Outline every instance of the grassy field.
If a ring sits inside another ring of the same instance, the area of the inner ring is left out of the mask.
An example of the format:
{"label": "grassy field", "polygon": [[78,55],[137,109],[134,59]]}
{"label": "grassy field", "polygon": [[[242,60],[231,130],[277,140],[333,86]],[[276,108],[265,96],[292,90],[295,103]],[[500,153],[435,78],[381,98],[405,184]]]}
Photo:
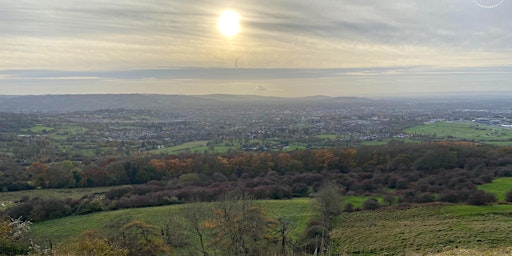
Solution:
{"label": "grassy field", "polygon": [[30,128],[26,128],[19,130],[22,132],[40,133],[44,132],[42,131],[49,132],[53,132],[55,129],[52,127],[45,126],[41,125],[37,125]]}
{"label": "grassy field", "polygon": [[512,190],[512,178],[510,177],[504,177],[506,178],[501,178],[495,179],[490,183],[479,185],[478,188],[485,191],[495,194],[498,200],[503,202],[504,200],[505,202],[505,196],[507,192]]}
{"label": "grassy field", "polygon": [[203,141],[194,141],[185,143],[177,146],[159,149],[160,150],[155,150],[154,153],[162,153],[175,154],[188,150],[191,152],[203,152],[209,148],[205,145],[207,145],[208,141],[207,141],[201,140]]}
{"label": "grassy field", "polygon": [[[180,209],[186,205],[171,205],[169,206],[139,208],[95,213],[87,215],[75,216],[35,223],[31,226],[31,231],[34,236],[35,241],[44,241],[49,238],[56,243],[64,241],[71,237],[76,237],[86,230],[95,229],[100,229],[112,221],[122,219],[137,219],[156,226],[162,227],[166,224],[173,214],[176,214]],[[291,236],[297,236],[304,232],[308,219],[312,216],[310,198],[298,198],[290,200],[266,200],[258,201],[262,206],[269,217],[286,217],[295,225]]]}
{"label": "grassy field", "polygon": [[472,123],[446,122],[437,122],[435,123],[427,124],[406,129],[405,132],[411,134],[433,136],[440,139],[449,139],[473,141],[483,143],[502,145],[512,145],[512,129],[502,128],[501,127]]}
{"label": "grassy field", "polygon": [[[511,246],[512,232],[512,205],[476,206],[429,204],[422,205],[385,207],[375,211],[364,211],[349,213],[344,213],[336,219],[335,228],[332,233],[333,248],[331,252],[346,255],[433,255],[439,253],[443,255],[469,255],[456,253],[473,252],[478,252],[470,255],[486,255],[479,252],[502,252]],[[50,237],[54,243],[62,242],[71,237],[76,237],[85,230],[92,229],[101,229],[106,224],[119,219],[138,219],[153,225],[162,226],[185,205],[165,206],[122,210],[69,217],[32,224],[32,232],[36,241],[44,241]],[[268,216],[275,217],[285,216],[295,223],[292,237],[298,237],[304,231],[307,221],[312,215],[310,199],[306,198],[301,198],[290,200],[268,200],[260,201]]]}
{"label": "grassy field", "polygon": [[320,134],[322,135],[317,135],[314,137],[321,139],[335,140],[338,136],[339,135],[333,134]]}
{"label": "grassy field", "polygon": [[488,207],[468,206],[456,206],[432,204],[403,208],[397,207],[385,208],[375,211],[367,211],[352,213],[344,213],[337,220],[336,229],[332,232],[333,246],[333,252],[350,255],[426,255],[450,251],[473,250],[479,251],[497,248],[505,248],[511,244],[512,232],[512,205],[497,205]]}
{"label": "grassy field", "polygon": [[366,146],[374,146],[385,145],[393,141],[397,141],[405,143],[416,143],[420,142],[418,140],[408,139],[400,139],[394,138],[392,139],[386,139],[369,141],[365,141],[361,142],[361,145]]}

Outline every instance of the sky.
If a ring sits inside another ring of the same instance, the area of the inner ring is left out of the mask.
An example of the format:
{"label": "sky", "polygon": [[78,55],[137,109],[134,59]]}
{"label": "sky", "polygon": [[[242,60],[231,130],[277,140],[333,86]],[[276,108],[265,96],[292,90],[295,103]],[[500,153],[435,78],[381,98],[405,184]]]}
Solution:
{"label": "sky", "polygon": [[[512,94],[512,0],[371,0],[359,1],[337,0],[133,0],[29,0],[0,0],[0,93],[5,95],[130,93],[159,94],[235,94],[292,97],[319,95],[384,97],[402,95],[481,93]],[[218,19],[224,10],[233,10],[240,16],[240,31],[232,37],[224,36],[217,28]]]}

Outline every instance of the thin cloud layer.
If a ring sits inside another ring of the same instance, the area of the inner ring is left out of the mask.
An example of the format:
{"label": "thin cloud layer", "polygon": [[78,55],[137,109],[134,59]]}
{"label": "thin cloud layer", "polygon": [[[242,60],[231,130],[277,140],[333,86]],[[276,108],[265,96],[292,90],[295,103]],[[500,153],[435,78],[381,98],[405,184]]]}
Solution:
{"label": "thin cloud layer", "polygon": [[[6,94],[87,93],[86,84],[96,82],[89,93],[107,92],[216,93],[254,93],[284,96],[291,84],[298,86],[297,96],[318,95],[318,90],[330,95],[377,95],[381,92],[406,93],[468,89],[472,91],[487,90],[510,90],[508,84],[512,62],[512,33],[511,3],[505,1],[495,8],[481,8],[473,0],[391,1],[370,0],[366,1],[296,0],[266,1],[251,0],[230,2],[201,0],[193,1],[65,1],[16,1],[0,0],[0,91]],[[232,39],[223,37],[216,29],[217,16],[225,9],[236,10],[241,16],[241,32]],[[323,84],[307,87],[307,83],[320,78]],[[430,84],[425,83],[425,79],[432,79]]]}

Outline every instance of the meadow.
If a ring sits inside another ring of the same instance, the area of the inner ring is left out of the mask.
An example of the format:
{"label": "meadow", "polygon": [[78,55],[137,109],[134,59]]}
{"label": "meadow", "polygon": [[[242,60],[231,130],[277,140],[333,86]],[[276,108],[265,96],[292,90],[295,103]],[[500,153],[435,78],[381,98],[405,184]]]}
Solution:
{"label": "meadow", "polygon": [[[113,211],[94,213],[86,215],[74,216],[51,220],[33,224],[31,230],[35,241],[45,242],[48,238],[57,243],[62,242],[71,237],[76,237],[86,230],[97,229],[101,229],[107,224],[120,219],[140,220],[146,223],[159,227],[163,227],[171,220],[172,216],[178,213],[186,204],[173,205],[155,207],[126,209]],[[257,202],[264,210],[267,216],[272,218],[283,217],[287,218],[290,222],[294,223],[291,235],[297,238],[303,232],[310,217],[312,216],[311,199],[307,198],[296,198],[289,200],[262,200]]]}
{"label": "meadow", "polygon": [[497,248],[505,248],[509,246],[512,235],[512,205],[476,206],[433,204],[425,204],[421,205],[385,207],[375,211],[364,211],[352,213],[344,213],[338,217],[335,228],[332,232],[333,245],[331,251],[348,255],[428,255],[461,249],[469,249],[479,251]]}
{"label": "meadow", "polygon": [[[345,255],[470,255],[489,253],[484,255],[498,255],[508,250],[512,236],[512,205],[503,203],[486,206],[476,206],[435,203],[406,205],[396,204],[371,211],[357,211],[350,213],[343,213],[337,217],[332,234],[331,254],[341,253]],[[45,242],[51,237],[53,243],[65,242],[72,237],[76,237],[86,230],[103,228],[106,224],[121,219],[137,219],[161,228],[187,204],[129,209],[75,216],[34,223],[31,230],[35,241]],[[292,237],[297,240],[304,231],[308,221],[315,214],[311,198],[295,198],[290,200],[258,200],[268,217],[285,217],[293,223]],[[494,193],[501,199],[512,184],[512,178],[500,178],[491,183],[479,186],[479,188]],[[343,205],[351,203],[358,209],[369,196],[348,196],[343,198]],[[384,205],[382,197],[372,197],[377,199]],[[474,254],[463,254],[470,251]]]}
{"label": "meadow", "polygon": [[512,191],[512,178],[508,177],[503,177],[505,178],[499,178],[495,179],[490,183],[483,184],[478,186],[479,189],[492,193],[497,197],[498,201],[502,201],[501,202],[505,201],[505,196],[507,192]]}
{"label": "meadow", "polygon": [[405,130],[405,133],[412,135],[432,136],[438,139],[449,140],[463,140],[505,146],[512,145],[512,129],[503,128],[501,127],[475,123],[465,122],[437,122],[433,123],[412,127]]}

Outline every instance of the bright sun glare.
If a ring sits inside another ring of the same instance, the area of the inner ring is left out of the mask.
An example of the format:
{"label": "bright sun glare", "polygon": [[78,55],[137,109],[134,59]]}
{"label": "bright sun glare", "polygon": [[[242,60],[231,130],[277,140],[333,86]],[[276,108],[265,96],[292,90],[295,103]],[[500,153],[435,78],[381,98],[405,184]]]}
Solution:
{"label": "bright sun glare", "polygon": [[221,16],[219,17],[217,27],[221,34],[227,37],[234,37],[240,30],[240,22],[239,24],[240,17],[237,12],[229,10],[227,10],[222,12]]}

